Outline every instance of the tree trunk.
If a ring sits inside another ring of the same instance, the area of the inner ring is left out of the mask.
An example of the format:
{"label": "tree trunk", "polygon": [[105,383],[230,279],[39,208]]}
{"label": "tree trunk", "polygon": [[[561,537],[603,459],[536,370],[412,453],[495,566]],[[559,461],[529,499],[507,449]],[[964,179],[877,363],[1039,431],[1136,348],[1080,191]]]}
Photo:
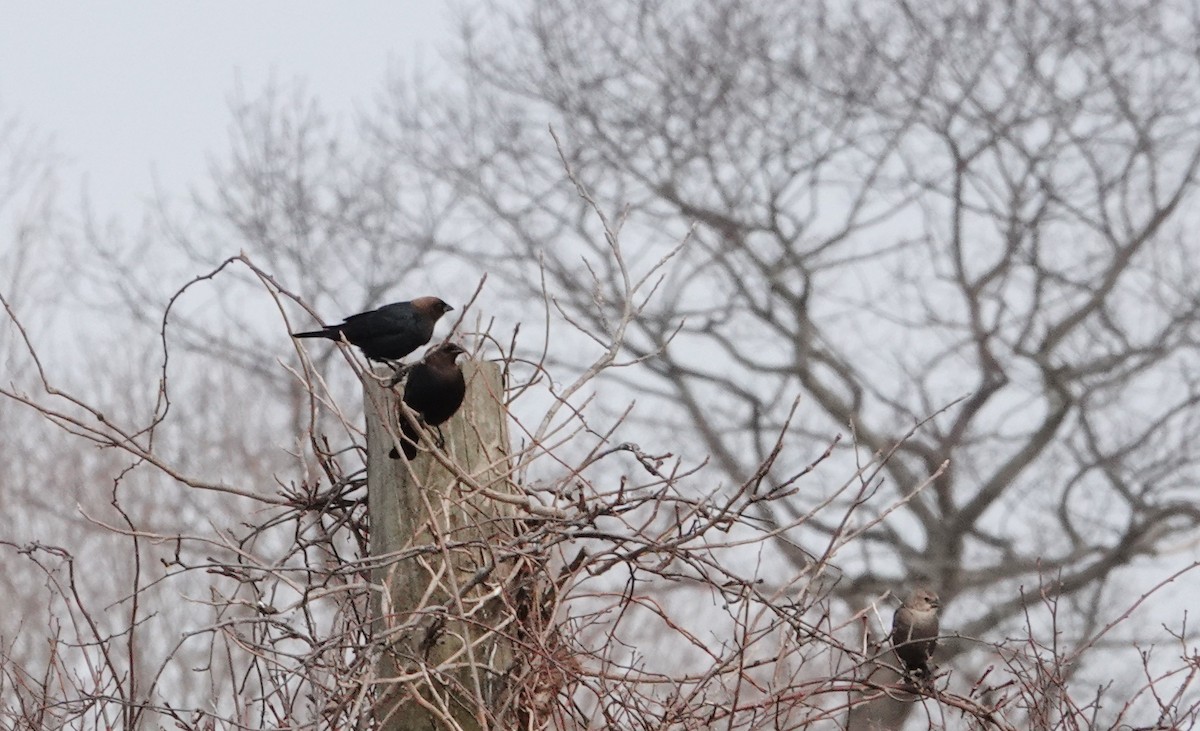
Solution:
{"label": "tree trunk", "polygon": [[[412,462],[388,457],[397,432],[399,395],[368,378],[365,384],[368,461],[367,475],[370,518],[370,553],[374,562],[374,636],[378,650],[376,717],[385,731],[428,731],[461,727],[468,730],[495,727],[497,709],[508,706],[506,681],[513,659],[512,647],[497,625],[506,615],[504,601],[509,575],[518,568],[496,550],[512,538],[515,512],[511,507],[483,496],[470,483],[506,493],[516,491],[509,481],[508,447],[503,389],[498,365],[468,360],[463,366],[468,388],[462,409],[442,427],[444,450],[461,471],[457,474],[423,449]],[[431,429],[422,436],[422,447],[428,448],[437,436]]]}

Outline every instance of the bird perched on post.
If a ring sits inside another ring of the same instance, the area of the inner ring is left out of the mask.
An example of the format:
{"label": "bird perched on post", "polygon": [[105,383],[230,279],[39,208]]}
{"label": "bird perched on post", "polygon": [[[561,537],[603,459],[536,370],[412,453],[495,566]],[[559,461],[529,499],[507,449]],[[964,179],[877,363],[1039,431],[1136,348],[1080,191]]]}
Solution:
{"label": "bird perched on post", "polygon": [[938,595],[927,587],[917,587],[894,613],[891,640],[894,651],[908,673],[925,678],[931,677],[930,661],[936,647],[939,628],[938,611],[941,605]]}
{"label": "bird perched on post", "polygon": [[327,326],[320,330],[291,334],[296,338],[324,338],[332,340],[344,340],[360,348],[364,355],[371,360],[391,363],[398,361],[428,342],[432,337],[437,320],[454,308],[437,297],[425,296],[408,301],[388,304],[376,309],[348,316],[341,324]]}
{"label": "bird perched on post", "polygon": [[[466,387],[462,370],[455,360],[466,351],[457,344],[447,342],[430,349],[422,360],[410,369],[402,398],[404,404],[417,413],[424,425],[437,427],[449,420],[459,409],[464,399]],[[401,412],[399,421],[401,428],[401,446],[406,459],[411,460],[416,456],[420,430],[407,415]],[[399,454],[394,447],[389,456],[398,458]]]}

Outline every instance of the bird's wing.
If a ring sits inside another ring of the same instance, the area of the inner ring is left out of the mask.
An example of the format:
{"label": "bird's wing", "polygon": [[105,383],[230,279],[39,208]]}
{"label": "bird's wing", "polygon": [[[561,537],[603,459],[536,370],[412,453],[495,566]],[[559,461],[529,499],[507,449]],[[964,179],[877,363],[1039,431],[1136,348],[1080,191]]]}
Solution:
{"label": "bird's wing", "polygon": [[339,328],[351,338],[370,338],[386,336],[400,332],[408,332],[418,325],[416,314],[406,303],[395,303],[378,309],[352,315],[346,318]]}
{"label": "bird's wing", "polygon": [[379,310],[370,310],[346,316],[341,325],[343,327],[369,323],[379,317]]}

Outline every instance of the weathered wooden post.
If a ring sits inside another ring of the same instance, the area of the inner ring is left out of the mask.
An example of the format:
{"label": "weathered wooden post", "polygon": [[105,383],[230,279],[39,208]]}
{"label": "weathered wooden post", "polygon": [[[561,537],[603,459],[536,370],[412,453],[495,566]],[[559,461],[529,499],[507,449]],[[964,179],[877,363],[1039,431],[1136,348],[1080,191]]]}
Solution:
{"label": "weathered wooden post", "polygon": [[499,590],[516,566],[496,551],[513,536],[514,508],[480,494],[480,488],[514,493],[509,471],[507,425],[500,368],[494,363],[468,361],[462,364],[468,388],[462,409],[442,427],[446,452],[457,469],[449,469],[423,449],[412,462],[388,457],[399,419],[399,395],[368,378],[365,385],[368,461],[367,478],[373,582],[378,590],[373,602],[375,639],[382,649],[377,668],[377,718],[386,731],[428,731],[452,728],[447,718],[465,729],[481,729],[485,710],[498,708],[508,690],[505,682],[514,654],[504,635],[504,601]]}

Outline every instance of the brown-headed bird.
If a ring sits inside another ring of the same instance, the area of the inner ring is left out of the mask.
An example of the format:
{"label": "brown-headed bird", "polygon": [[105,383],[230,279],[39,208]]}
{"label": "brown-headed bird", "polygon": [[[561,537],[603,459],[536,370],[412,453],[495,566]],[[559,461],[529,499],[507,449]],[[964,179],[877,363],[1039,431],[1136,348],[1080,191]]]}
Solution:
{"label": "brown-headed bird", "polygon": [[931,675],[930,662],[937,644],[939,629],[938,611],[941,605],[938,595],[929,588],[917,587],[894,614],[891,640],[895,653],[910,674],[927,678]]}
{"label": "brown-headed bird", "polygon": [[[447,342],[430,349],[422,360],[410,369],[403,394],[403,403],[417,413],[425,425],[437,427],[449,420],[459,409],[464,399],[466,387],[462,369],[456,362],[457,357],[466,351],[459,345]],[[411,461],[416,455],[420,431],[403,412],[399,418],[401,429],[401,447],[406,458]],[[398,458],[399,454],[394,447],[390,453],[391,458]]]}
{"label": "brown-headed bird", "polygon": [[360,348],[364,355],[370,360],[386,362],[398,361],[429,341],[432,337],[437,320],[454,308],[437,297],[425,296],[410,301],[387,304],[376,309],[348,316],[341,324],[328,326],[320,330],[291,334],[297,338],[322,338],[346,341]]}

